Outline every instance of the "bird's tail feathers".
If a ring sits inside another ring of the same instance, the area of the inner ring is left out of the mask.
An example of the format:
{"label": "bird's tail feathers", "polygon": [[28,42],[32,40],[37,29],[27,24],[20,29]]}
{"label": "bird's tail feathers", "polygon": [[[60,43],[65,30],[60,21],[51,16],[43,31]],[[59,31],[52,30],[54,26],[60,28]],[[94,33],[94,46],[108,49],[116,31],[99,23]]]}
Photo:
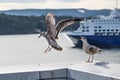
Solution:
{"label": "bird's tail feathers", "polygon": [[59,51],[60,51],[64,50],[60,47],[58,48],[54,48]]}
{"label": "bird's tail feathers", "polygon": [[63,50],[62,47],[58,46],[57,47],[52,45],[51,45],[53,48],[59,51],[62,51]]}

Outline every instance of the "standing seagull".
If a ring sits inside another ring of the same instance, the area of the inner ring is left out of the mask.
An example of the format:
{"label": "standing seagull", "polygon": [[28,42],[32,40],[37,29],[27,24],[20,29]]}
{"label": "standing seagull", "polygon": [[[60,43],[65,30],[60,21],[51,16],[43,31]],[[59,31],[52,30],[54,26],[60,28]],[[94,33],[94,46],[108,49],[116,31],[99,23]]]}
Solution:
{"label": "standing seagull", "polygon": [[81,41],[83,42],[83,47],[82,47],[84,51],[88,54],[89,54],[89,57],[87,61],[87,62],[91,63],[89,62],[93,62],[94,56],[94,54],[98,53],[101,54],[100,52],[103,51],[101,49],[95,46],[91,45],[88,43],[86,38],[85,37],[81,37]]}
{"label": "standing seagull", "polygon": [[56,39],[58,39],[58,35],[60,31],[64,29],[66,27],[76,22],[76,21],[80,21],[85,20],[83,18],[79,19],[81,18],[77,19],[65,19],[58,22],[56,26],[55,21],[55,19],[53,14],[49,13],[48,13],[46,17],[47,31],[47,33],[43,32],[41,32],[39,37],[38,38],[42,37],[41,36],[45,37],[48,42],[49,46],[48,47],[45,51],[45,53],[49,51],[53,48],[59,51],[62,51],[62,47],[58,45],[58,42],[57,44]]}

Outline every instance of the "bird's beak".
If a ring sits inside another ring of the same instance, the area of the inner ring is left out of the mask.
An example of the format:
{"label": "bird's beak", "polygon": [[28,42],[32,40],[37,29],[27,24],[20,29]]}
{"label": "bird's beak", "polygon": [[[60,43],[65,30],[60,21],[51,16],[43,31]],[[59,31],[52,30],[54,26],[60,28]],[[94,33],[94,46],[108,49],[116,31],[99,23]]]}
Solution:
{"label": "bird's beak", "polygon": [[87,39],[85,37],[81,36],[80,39],[80,40]]}
{"label": "bird's beak", "polygon": [[41,33],[38,37],[39,39],[41,37]]}

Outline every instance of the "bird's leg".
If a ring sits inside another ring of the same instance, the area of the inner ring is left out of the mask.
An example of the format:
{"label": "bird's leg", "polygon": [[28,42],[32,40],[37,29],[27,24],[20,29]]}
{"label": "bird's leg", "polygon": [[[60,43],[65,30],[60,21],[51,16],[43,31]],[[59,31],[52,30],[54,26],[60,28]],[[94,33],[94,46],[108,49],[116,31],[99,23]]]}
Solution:
{"label": "bird's leg", "polygon": [[88,60],[85,62],[90,62],[91,55],[89,54]]}
{"label": "bird's leg", "polygon": [[52,47],[50,47],[48,51],[51,51]]}
{"label": "bird's leg", "polygon": [[93,62],[94,56],[93,54],[92,57],[91,64]]}
{"label": "bird's leg", "polygon": [[49,44],[48,48],[43,52],[45,53],[49,50],[50,46]]}

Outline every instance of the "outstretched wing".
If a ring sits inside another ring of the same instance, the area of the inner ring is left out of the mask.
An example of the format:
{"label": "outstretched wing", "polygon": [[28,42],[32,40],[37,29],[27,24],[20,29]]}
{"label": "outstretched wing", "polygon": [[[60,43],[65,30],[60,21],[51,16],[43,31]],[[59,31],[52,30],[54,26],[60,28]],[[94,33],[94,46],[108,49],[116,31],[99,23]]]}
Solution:
{"label": "outstretched wing", "polygon": [[50,34],[55,34],[56,29],[55,28],[55,19],[53,14],[49,13],[48,13],[46,17],[46,21],[47,29],[47,34],[52,35]]}
{"label": "outstretched wing", "polygon": [[57,33],[55,38],[57,39],[58,37],[59,32],[65,28],[66,27],[70,25],[75,23],[77,21],[83,21],[85,19],[83,18],[77,18],[73,19],[66,19],[59,21],[57,25],[56,26]]}

